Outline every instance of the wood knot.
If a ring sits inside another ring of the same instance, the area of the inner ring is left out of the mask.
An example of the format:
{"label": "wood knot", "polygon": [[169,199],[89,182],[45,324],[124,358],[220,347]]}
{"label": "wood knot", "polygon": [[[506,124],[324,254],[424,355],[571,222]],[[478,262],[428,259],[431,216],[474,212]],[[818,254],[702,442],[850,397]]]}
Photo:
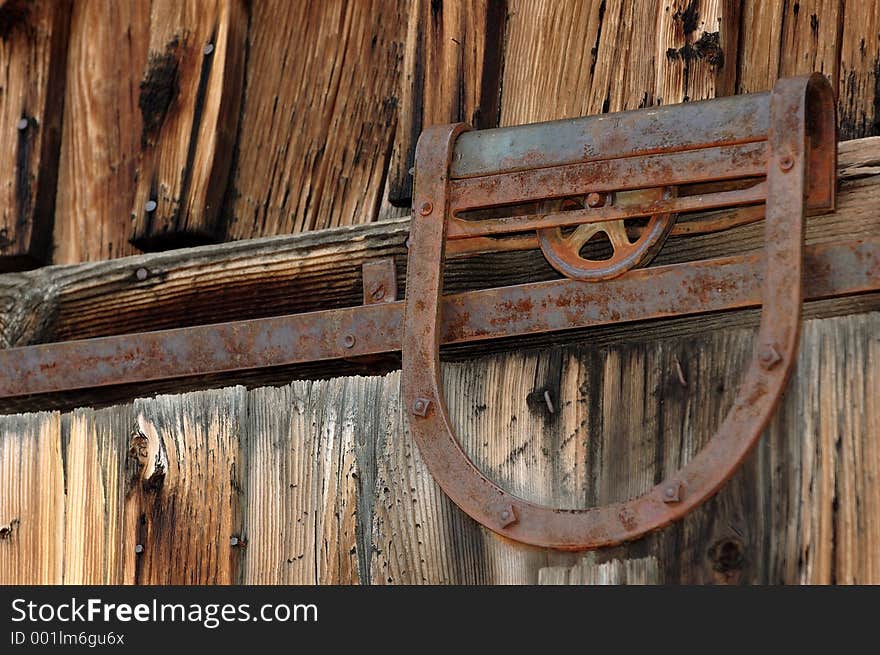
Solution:
{"label": "wood knot", "polygon": [[131,433],[129,454],[138,461],[140,468],[140,477],[144,490],[158,490],[162,487],[168,467],[167,456],[162,439],[156,427],[141,414],[138,418],[135,426]]}
{"label": "wood knot", "polygon": [[0,540],[5,540],[10,539],[15,529],[20,523],[19,519],[16,518],[9,522],[8,524],[0,525]]}
{"label": "wood knot", "polygon": [[720,583],[735,583],[739,580],[742,570],[746,563],[746,549],[742,541],[735,537],[727,537],[717,541],[710,547],[708,555],[712,563],[712,567]]}

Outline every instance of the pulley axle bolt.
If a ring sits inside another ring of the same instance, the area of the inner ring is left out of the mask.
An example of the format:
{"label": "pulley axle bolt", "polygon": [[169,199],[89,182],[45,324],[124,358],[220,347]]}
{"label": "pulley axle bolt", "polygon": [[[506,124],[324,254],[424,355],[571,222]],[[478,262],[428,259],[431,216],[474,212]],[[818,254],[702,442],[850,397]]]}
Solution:
{"label": "pulley axle bolt", "polygon": [[593,192],[588,194],[586,201],[588,206],[592,208],[596,208],[604,206],[606,203],[606,195],[603,193]]}

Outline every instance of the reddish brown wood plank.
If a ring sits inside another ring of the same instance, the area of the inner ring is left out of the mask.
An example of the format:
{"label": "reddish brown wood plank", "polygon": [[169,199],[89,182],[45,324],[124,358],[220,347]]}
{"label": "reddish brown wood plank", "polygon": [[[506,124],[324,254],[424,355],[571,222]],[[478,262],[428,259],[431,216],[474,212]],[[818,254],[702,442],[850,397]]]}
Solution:
{"label": "reddish brown wood plank", "polygon": [[738,45],[739,5],[727,0],[651,0],[645,3],[634,0],[614,0],[589,2],[546,0],[515,0],[511,3],[506,45],[500,122],[507,125],[631,109],[727,95],[733,92]]}
{"label": "reddish brown wood plank", "polygon": [[146,63],[149,34],[149,4],[139,0],[84,0],[74,5],[72,14],[63,128],[55,218],[53,263],[62,264],[96,261],[134,254],[138,251],[128,242],[131,231],[130,212],[134,195],[134,185],[142,124],[138,101],[139,75]]}
{"label": "reddish brown wood plank", "polygon": [[408,206],[412,190],[412,178],[409,172],[414,164],[414,151],[417,140],[423,128],[431,125],[463,121],[478,129],[495,127],[498,123],[503,38],[507,9],[505,0],[418,0],[411,4],[407,32],[403,79],[400,100],[400,116],[395,137],[388,179],[388,196],[391,203],[400,206]]}
{"label": "reddish brown wood plank", "polygon": [[132,242],[141,249],[154,250],[215,241],[222,238],[222,227],[219,223],[221,205],[228,178],[238,126],[243,79],[248,17],[243,0],[154,0],[151,11],[149,58],[140,85],[138,103],[142,116],[141,146],[135,195],[131,211],[133,221]]}
{"label": "reddish brown wood plank", "polygon": [[228,239],[242,239],[375,221],[382,196],[398,111],[397,92],[402,67],[407,5],[393,0],[306,2],[269,1],[254,3],[252,9],[246,88],[237,161],[224,212],[229,215]]}
{"label": "reddish brown wood plank", "polygon": [[772,0],[765,2],[748,2],[744,4],[741,40],[742,44],[737,91],[741,94],[771,89],[777,78],[818,71],[824,73],[836,88],[838,80],[841,22],[844,13],[842,0],[802,0],[795,2],[784,0]]}
{"label": "reddish brown wood plank", "polygon": [[852,2],[846,3],[843,19],[840,60],[839,109],[840,139],[853,139],[880,134],[880,1],[868,2]]}
{"label": "reddish brown wood plank", "polygon": [[5,155],[0,161],[0,271],[30,268],[44,263],[51,240],[61,128],[70,3],[66,0],[39,0],[35,2],[12,0],[0,5],[0,77],[3,81],[0,108],[0,149]]}

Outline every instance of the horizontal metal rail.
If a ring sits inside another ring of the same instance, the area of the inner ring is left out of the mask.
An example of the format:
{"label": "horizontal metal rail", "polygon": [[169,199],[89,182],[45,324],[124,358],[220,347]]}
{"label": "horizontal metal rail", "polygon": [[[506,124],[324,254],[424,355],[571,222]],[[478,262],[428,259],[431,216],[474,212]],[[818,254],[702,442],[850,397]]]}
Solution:
{"label": "horizontal metal rail", "polygon": [[[0,350],[0,397],[12,397],[140,382],[189,377],[400,351],[403,333],[403,301],[276,317],[39,345]],[[443,298],[441,342],[447,345],[603,325],[756,307],[761,303],[762,273],[759,253],[742,256],[634,270],[617,279],[599,283],[586,283],[566,279],[453,294]],[[812,301],[880,290],[880,239],[805,247],[804,298]]]}
{"label": "horizontal metal rail", "polygon": [[451,212],[586,194],[592,192],[621,191],[759,176],[767,173],[767,146],[766,141],[698,150],[681,151],[602,161],[571,164],[564,167],[544,168],[511,173],[451,181],[449,188]]}
{"label": "horizontal metal rail", "polygon": [[460,135],[456,141],[450,169],[453,178],[476,177],[516,171],[661,152],[665,153],[753,141],[766,141],[769,128],[769,93],[757,93],[748,95],[723,98],[601,115],[559,120],[520,126],[473,131]]}

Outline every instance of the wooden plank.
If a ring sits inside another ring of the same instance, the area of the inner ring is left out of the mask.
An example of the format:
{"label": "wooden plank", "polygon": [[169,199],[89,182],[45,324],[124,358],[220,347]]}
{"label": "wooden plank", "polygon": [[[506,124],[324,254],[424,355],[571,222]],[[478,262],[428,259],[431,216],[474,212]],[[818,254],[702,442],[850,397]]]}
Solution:
{"label": "wooden plank", "polygon": [[138,251],[129,243],[132,222],[128,219],[134,199],[134,188],[142,122],[138,101],[139,74],[145,68],[149,43],[149,4],[138,0],[88,0],[73,4],[64,105],[65,109],[58,177],[53,263],[68,264],[132,255]]}
{"label": "wooden plank", "polygon": [[356,507],[358,472],[355,463],[355,444],[359,436],[374,429],[368,418],[375,415],[367,396],[376,386],[375,380],[348,378],[319,382],[302,381],[280,388],[261,388],[249,392],[247,505],[244,533],[247,543],[244,560],[243,584],[351,584],[359,581]]}
{"label": "wooden plank", "polygon": [[130,486],[138,479],[138,461],[130,454],[131,432],[135,422],[131,404],[100,410],[80,409],[65,415],[62,420],[62,437],[65,441],[65,483],[64,584],[130,584],[134,582],[132,562],[135,535],[126,532],[126,499],[133,491]]}
{"label": "wooden plank", "polygon": [[595,554],[588,554],[578,563],[570,568],[562,567],[547,567],[539,571],[539,584],[550,585],[636,585],[658,584],[661,579],[657,560],[654,556],[623,561],[616,559],[597,564]]}
{"label": "wooden plank", "polygon": [[739,4],[725,0],[652,0],[648,2],[617,0],[590,3],[518,0],[511,3],[504,70],[501,124],[507,125],[617,111],[732,94],[737,56]]}
{"label": "wooden plank", "polygon": [[32,3],[21,0],[14,0],[0,5],[0,74],[3,80],[3,102],[0,111],[0,148],[6,155],[0,164],[0,272],[34,267],[45,263],[51,238],[61,129],[70,4],[67,0],[41,0]]}
{"label": "wooden plank", "polygon": [[398,109],[396,97],[400,79],[407,4],[387,0],[293,3],[275,0],[253,4],[252,10],[245,101],[241,120],[240,147],[224,211],[230,217],[227,239],[244,239],[374,221],[382,198]]}
{"label": "wooden plank", "polygon": [[[446,397],[463,446],[490,477],[525,497],[570,507],[612,502],[642,492],[677,468],[706,442],[731,401],[734,387],[751,347],[752,330],[736,329],[672,340],[638,342],[609,348],[574,346],[488,358],[446,366]],[[691,583],[877,582],[879,520],[875,474],[874,442],[877,434],[877,331],[880,313],[869,314],[807,321],[795,379],[759,448],[719,494],[678,524],[628,545],[596,552],[596,564],[655,556],[660,573],[652,581]],[[394,582],[579,582],[583,563],[570,555],[540,551],[503,540],[467,521],[433,488],[416,451],[406,449],[403,429],[385,440],[396,462],[375,485],[392,499],[377,526],[378,582],[388,570]],[[551,414],[542,394],[549,388],[556,410]],[[420,507],[417,517],[409,507]]]}
{"label": "wooden plank", "polygon": [[370,472],[362,491],[361,507],[367,509],[369,515],[360,517],[360,522],[369,526],[369,548],[362,551],[369,558],[366,563],[370,584],[485,584],[491,581],[485,550],[482,545],[481,529],[453,504],[436,485],[422,460],[406,425],[405,413],[400,411],[400,375],[396,372],[381,379],[377,407],[380,419],[376,433],[366,436],[366,444],[358,452],[358,470]]}
{"label": "wooden plank", "polygon": [[232,545],[231,538],[241,536],[244,497],[245,473],[242,450],[247,394],[242,386],[222,390],[139,400],[133,404],[140,433],[132,439],[132,448],[141,465],[138,478],[125,502],[125,579],[140,584],[231,584],[238,581],[242,548]]}
{"label": "wooden plank", "polygon": [[135,194],[131,212],[133,223],[131,242],[143,250],[164,249],[215,241],[222,237],[223,229],[219,222],[222,202],[229,174],[237,132],[243,82],[248,16],[243,0],[188,0],[184,2],[156,0],[151,5],[149,58],[140,85],[138,104],[142,117],[141,145]]}
{"label": "wooden plank", "polygon": [[[98,336],[354,305],[362,303],[361,265],[367,260],[391,256],[396,258],[399,294],[403,295],[408,220],[190,249],[78,266],[53,267],[0,279],[0,326],[9,325],[0,334],[15,333],[16,344]],[[880,200],[880,138],[841,143],[839,156],[842,179],[836,213],[808,218],[807,243],[876,236],[880,217],[874,209]],[[538,251],[486,255],[447,263],[445,290],[450,293],[460,290],[551,279],[558,277]],[[763,226],[759,223],[709,235],[670,238],[655,262],[668,263],[743,252],[763,247]],[[626,328],[614,328],[615,334],[626,334]],[[25,316],[32,328],[20,327]]]}
{"label": "wooden plank", "polygon": [[[875,442],[880,428],[880,312],[806,321],[795,376],[761,444],[719,494],[679,523],[640,540],[587,555],[546,551],[503,540],[471,521],[438,489],[412,441],[399,405],[399,375],[295,383],[279,389],[229,389],[155,398],[105,410],[3,417],[0,444],[0,515],[10,530],[0,533],[0,579],[10,582],[61,581],[63,549],[64,581],[251,583],[588,583],[878,583],[880,574],[880,496],[875,483],[880,463]],[[537,501],[575,507],[612,502],[641,492],[676,469],[705,443],[728,407],[752,344],[754,329],[735,328],[673,338],[644,339],[613,345],[568,344],[444,364],[446,398],[464,448],[488,475],[510,490]],[[137,414],[139,430],[128,456],[126,428]],[[230,535],[246,543],[232,547]]]}
{"label": "wooden plank", "polygon": [[415,146],[422,129],[431,125],[465,121],[475,129],[495,127],[498,123],[503,40],[507,9],[505,0],[452,0],[440,1],[418,0],[410,5],[404,55],[404,72],[399,103],[399,116],[388,175],[389,201],[396,206],[409,206],[412,192],[412,178],[409,171],[414,165]]}
{"label": "wooden plank", "polygon": [[840,139],[853,139],[880,134],[880,57],[880,2],[851,2],[846,4],[842,25],[838,98]]}
{"label": "wooden plank", "polygon": [[760,3],[750,2],[744,4],[741,32],[742,47],[739,62],[738,94],[771,89],[777,78],[820,71],[830,78],[833,88],[838,88],[842,22],[845,13],[842,0],[805,0],[794,2],[783,0],[772,0]]}
{"label": "wooden plank", "polygon": [[657,103],[669,104],[732,95],[735,89],[741,4],[735,0],[662,0],[657,20],[656,91]]}
{"label": "wooden plank", "polygon": [[64,525],[64,483],[60,431],[60,414],[42,412],[31,414],[0,417],[0,584],[60,584],[62,580]]}
{"label": "wooden plank", "polygon": [[830,327],[819,331],[809,325],[807,335],[815,340],[815,346],[802,357],[806,364],[800,394],[806,444],[797,517],[804,535],[799,551],[804,563],[800,575],[800,582],[814,584],[876,584],[880,578],[880,523],[878,519],[879,496],[876,482],[880,465],[876,444],[880,429],[880,408],[877,403],[880,367],[880,342],[876,337],[880,323],[876,314],[836,319]]}

